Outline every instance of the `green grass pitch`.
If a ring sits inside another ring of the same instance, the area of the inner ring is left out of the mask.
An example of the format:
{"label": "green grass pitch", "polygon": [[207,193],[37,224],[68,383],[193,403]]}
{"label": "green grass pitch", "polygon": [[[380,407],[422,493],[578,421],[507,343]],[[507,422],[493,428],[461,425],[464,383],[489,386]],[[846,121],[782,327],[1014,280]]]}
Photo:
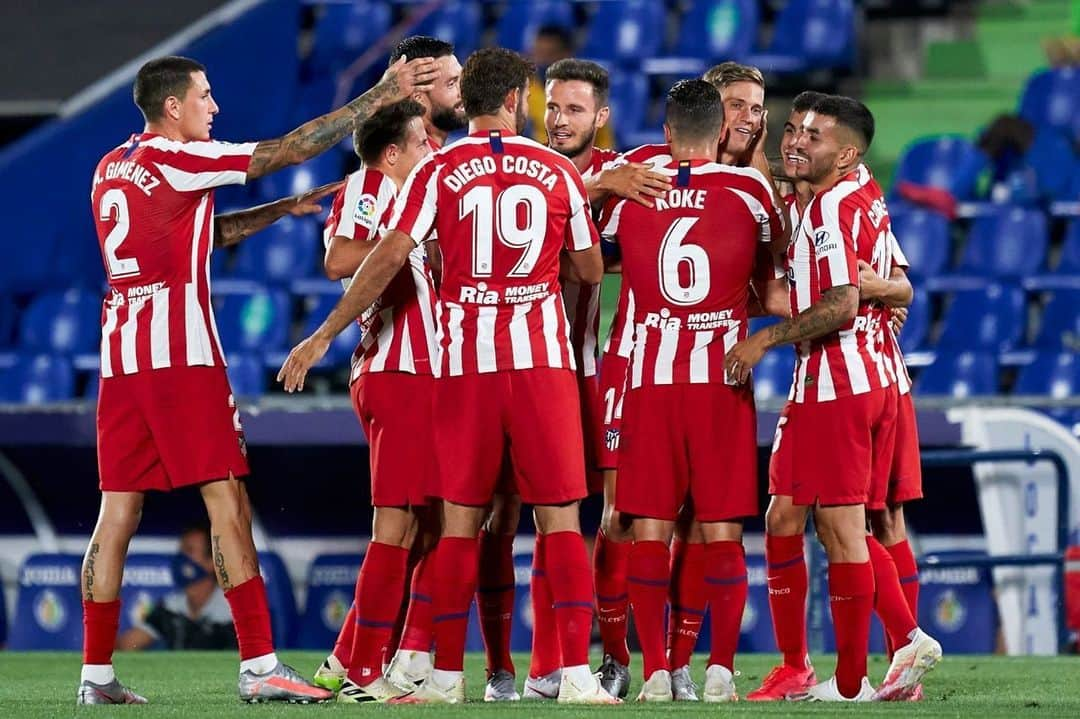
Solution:
{"label": "green grass pitch", "polygon": [[[362,714],[440,716],[470,719],[478,714],[493,718],[551,716],[565,718],[598,715],[651,718],[661,715],[701,716],[707,714],[755,716],[802,715],[833,716],[841,711],[851,716],[954,717],[1080,717],[1080,657],[1022,658],[949,655],[925,683],[926,699],[921,703],[897,703],[851,706],[782,703],[717,706],[700,704],[642,705],[630,702],[620,707],[560,707],[552,703],[482,704],[483,658],[479,655],[468,656],[467,673],[469,696],[478,702],[459,707],[411,707],[324,705],[320,706],[242,705],[236,697],[237,657],[229,652],[117,654],[115,662],[121,678],[153,703],[139,707],[76,707],[74,703],[80,659],[76,653],[26,653],[0,652],[0,719],[23,717],[191,717],[202,719],[214,717],[339,716]],[[737,686],[742,694],[755,687],[776,658],[762,654],[739,657]],[[280,656],[309,677],[324,656],[317,652],[285,651]],[[883,657],[872,657],[870,668],[872,679],[880,679],[886,666]],[[822,657],[816,662],[821,676],[832,670],[832,658]],[[704,658],[697,656],[693,668],[696,679],[703,680]],[[519,678],[528,666],[528,657],[518,657]],[[635,656],[635,693],[639,685],[640,660]]]}

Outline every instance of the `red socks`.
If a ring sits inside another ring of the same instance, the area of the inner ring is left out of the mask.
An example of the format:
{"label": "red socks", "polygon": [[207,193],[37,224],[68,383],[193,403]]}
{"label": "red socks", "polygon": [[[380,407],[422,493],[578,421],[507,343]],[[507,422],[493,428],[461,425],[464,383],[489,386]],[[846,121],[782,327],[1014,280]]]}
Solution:
{"label": "red socks", "polygon": [[777,648],[783,655],[783,660],[786,665],[804,670],[807,653],[806,622],[806,602],[808,590],[808,576],[804,556],[804,538],[802,534],[787,536],[766,535],[766,551],[768,596]]}
{"label": "red socks", "polygon": [[442,537],[435,551],[436,576],[433,625],[436,650],[434,668],[447,671],[463,671],[464,655],[469,608],[477,583],[479,544],[477,539],[458,537]]}
{"label": "red socks", "polygon": [[402,650],[428,652],[432,650],[433,639],[434,594],[436,583],[435,549],[421,558],[413,572],[409,604],[398,648]]}
{"label": "red socks", "polygon": [[630,571],[628,577],[628,585],[630,601],[634,614],[634,620],[643,658],[643,675],[646,680],[657,670],[666,670],[670,668],[664,645],[664,610],[671,582],[670,568],[671,564],[669,548],[666,543],[658,541],[634,541],[630,554]]}
{"label": "red socks", "polygon": [[675,538],[672,548],[670,575],[670,615],[668,631],[668,662],[673,669],[688,665],[696,644],[707,606],[705,583],[705,553],[703,544],[684,542]]}
{"label": "red socks", "polygon": [[354,602],[350,607],[338,635],[332,654],[342,665],[347,668],[351,657],[356,625],[356,606]]}
{"label": "red socks", "polygon": [[393,545],[371,542],[368,547],[355,587],[355,633],[350,660],[346,663],[349,680],[363,687],[380,676],[384,649],[390,638],[401,604],[408,559],[408,550]]}
{"label": "red socks", "polygon": [[835,675],[840,693],[849,698],[854,697],[860,691],[862,679],[867,675],[867,661],[870,621],[874,592],[874,571],[870,563],[834,563],[829,565],[829,584],[830,600],[837,650],[837,665]]}
{"label": "red socks", "polygon": [[479,539],[480,564],[479,581],[476,598],[481,631],[487,657],[487,672],[489,677],[500,669],[515,673],[510,652],[510,636],[515,593],[515,578],[513,558],[513,535],[492,534],[482,530]]}
{"label": "red socks", "polygon": [[532,678],[546,676],[561,668],[562,664],[561,650],[553,598],[544,563],[546,551],[545,534],[536,534],[531,582],[531,599],[533,614],[532,654],[529,673]]}
{"label": "red socks", "polygon": [[917,625],[907,604],[899,579],[894,561],[888,551],[872,536],[867,535],[867,542],[875,583],[874,610],[880,618],[888,636],[891,651],[909,644],[909,636]]}
{"label": "red socks", "polygon": [[577,532],[564,531],[547,534],[544,539],[544,562],[547,578],[552,592],[563,667],[587,665],[589,661],[588,654],[594,611],[592,575],[582,535]]}
{"label": "red socks", "polygon": [[747,573],[744,550],[740,541],[724,541],[704,544],[705,565],[708,569],[704,580],[711,613],[711,652],[708,665],[718,664],[730,670],[734,670],[734,658],[740,635],[740,629],[748,592]]}
{"label": "red socks", "polygon": [[274,651],[270,618],[264,582],[261,575],[257,575],[224,593],[230,607],[236,632],[241,661],[270,654]]}
{"label": "red socks", "polygon": [[908,541],[905,540],[885,548],[893,559],[896,567],[901,587],[910,611],[917,624],[918,617],[919,574],[916,560]]}
{"label": "red socks", "polygon": [[604,654],[611,655],[615,661],[625,666],[629,666],[630,656],[627,644],[629,595],[627,585],[627,571],[632,542],[616,542],[608,540],[602,530],[598,530],[594,546],[593,565],[599,625]]}
{"label": "red socks", "polygon": [[118,631],[121,603],[119,599],[108,602],[93,602],[82,600],[84,629],[83,636],[83,663],[91,665],[110,665]]}

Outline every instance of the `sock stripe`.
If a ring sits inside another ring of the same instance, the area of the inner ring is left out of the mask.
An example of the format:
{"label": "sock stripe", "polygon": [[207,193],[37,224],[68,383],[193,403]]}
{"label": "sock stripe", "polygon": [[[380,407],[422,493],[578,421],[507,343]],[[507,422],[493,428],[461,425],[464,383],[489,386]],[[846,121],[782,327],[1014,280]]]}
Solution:
{"label": "sock stripe", "polygon": [[395,621],[384,621],[368,620],[357,616],[354,622],[359,626],[374,628],[387,628],[392,629],[395,625]]}
{"label": "sock stripe", "polygon": [[627,600],[630,595],[626,592],[616,595],[597,595],[597,600],[603,602],[619,602]]}
{"label": "sock stripe", "polygon": [[699,616],[704,616],[707,610],[681,606],[683,605],[671,605],[671,609],[674,611],[678,611],[684,613]]}
{"label": "sock stripe", "polygon": [[410,593],[410,599],[412,600],[429,603],[434,602],[431,596],[415,592]]}
{"label": "sock stripe", "polygon": [[805,561],[803,555],[800,555],[784,561],[775,563],[771,562],[767,563],[767,568],[770,570],[777,570],[792,566],[798,563]]}
{"label": "sock stripe", "polygon": [[904,577],[900,577],[899,580],[901,584],[910,583],[919,581],[919,575],[917,574]]}
{"label": "sock stripe", "polygon": [[705,581],[707,584],[718,585],[736,585],[748,582],[747,581],[747,575],[744,575],[732,577],[705,577]]}
{"label": "sock stripe", "polygon": [[649,586],[668,586],[671,582],[666,579],[651,579],[639,577],[628,576],[626,581]]}
{"label": "sock stripe", "polygon": [[465,612],[444,614],[435,616],[433,619],[434,622],[440,622],[467,619],[469,615],[469,612]]}
{"label": "sock stripe", "polygon": [[562,602],[554,602],[553,607],[557,609],[562,608],[571,608],[575,607],[584,608],[591,610],[593,609],[593,603],[584,601],[566,601]]}
{"label": "sock stripe", "polygon": [[534,568],[532,571],[532,577],[546,577],[546,571],[542,569],[538,569]]}

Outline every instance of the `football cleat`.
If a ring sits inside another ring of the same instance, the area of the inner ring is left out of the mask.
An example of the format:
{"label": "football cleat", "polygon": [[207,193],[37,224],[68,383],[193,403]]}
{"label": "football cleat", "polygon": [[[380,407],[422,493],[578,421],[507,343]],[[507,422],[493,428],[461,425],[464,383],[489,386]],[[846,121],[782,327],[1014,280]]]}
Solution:
{"label": "football cleat", "polygon": [[540,677],[529,676],[525,681],[522,696],[524,700],[554,700],[558,698],[563,670],[559,669]]}
{"label": "football cleat", "polygon": [[82,705],[131,704],[148,704],[147,699],[133,692],[115,679],[105,684],[98,684],[84,679],[79,685],[77,697],[77,704]]}
{"label": "football cleat", "polygon": [[905,695],[921,682],[926,673],[935,668],[942,658],[942,649],[940,643],[920,629],[915,629],[915,635],[907,645],[896,650],[884,680],[875,693],[875,701],[892,701],[903,700]]}
{"label": "football cleat", "polygon": [[922,684],[917,684],[903,695],[902,700],[905,701],[913,701],[915,702],[924,700],[924,696]]}
{"label": "football cleat", "polygon": [[337,703],[383,703],[404,695],[399,689],[380,676],[364,686],[360,686],[350,680],[345,679],[337,694],[336,699]]}
{"label": "football cleat", "polygon": [[397,650],[385,674],[386,678],[396,687],[406,692],[411,692],[429,677],[433,667],[430,653],[411,650]]}
{"label": "football cleat", "polygon": [[610,694],[624,700],[629,692],[630,680],[630,675],[628,667],[619,663],[609,654],[605,654],[601,666],[598,671],[601,685]]}
{"label": "football cleat", "polygon": [[667,670],[655,670],[646,680],[642,686],[637,697],[637,701],[642,702],[669,702],[673,701],[672,683],[672,674]]}
{"label": "football cleat", "polygon": [[816,685],[816,676],[807,658],[805,668],[800,669],[784,664],[774,667],[764,679],[760,687],[746,695],[747,701],[781,701],[787,699],[789,695],[803,694],[812,686]]}
{"label": "football cleat", "polygon": [[517,691],[515,685],[515,676],[507,670],[498,670],[488,678],[487,684],[485,688],[484,701],[488,702],[507,701],[521,701],[521,696]]}
{"label": "football cleat", "polygon": [[674,701],[700,701],[697,692],[697,684],[693,681],[688,664],[671,671],[672,692]]}
{"label": "football cleat", "polygon": [[557,703],[570,704],[622,704],[621,700],[609,694],[601,685],[598,674],[588,674],[589,679],[580,685],[575,682],[568,672],[564,672],[559,687],[557,698]]}
{"label": "football cleat", "polygon": [[739,701],[734,684],[734,673],[727,668],[717,664],[707,666],[703,695],[705,703],[715,703]]}
{"label": "football cleat", "polygon": [[389,704],[459,704],[465,702],[465,686],[464,675],[460,674],[450,686],[445,687],[438,685],[431,676],[418,686],[413,691],[389,700]]}
{"label": "football cleat", "polygon": [[331,654],[324,660],[316,671],[313,677],[312,683],[317,686],[332,692],[336,694],[341,688],[346,679],[347,669],[340,662],[337,657]]}
{"label": "football cleat", "polygon": [[327,690],[313,685],[303,678],[291,667],[280,662],[270,671],[261,675],[247,670],[240,673],[238,686],[240,700],[250,703],[259,703],[273,701],[304,704],[322,702],[333,698],[333,693]]}
{"label": "football cleat", "polygon": [[860,690],[855,697],[849,698],[842,695],[839,691],[835,676],[826,681],[815,685],[798,695],[790,695],[790,699],[796,701],[823,702],[867,702],[874,701],[874,689],[865,676],[862,680]]}

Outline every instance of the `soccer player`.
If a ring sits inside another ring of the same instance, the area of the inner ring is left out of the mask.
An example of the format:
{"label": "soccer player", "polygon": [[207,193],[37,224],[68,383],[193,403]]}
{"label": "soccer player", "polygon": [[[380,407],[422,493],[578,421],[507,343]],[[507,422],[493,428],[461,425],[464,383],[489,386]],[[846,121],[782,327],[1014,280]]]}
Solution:
{"label": "soccer player", "polygon": [[[144,702],[116,679],[111,658],[120,613],[119,591],[128,544],[137,527],[146,491],[198,485],[210,518],[215,569],[233,614],[241,658],[239,690],[241,700],[321,701],[330,696],[278,661],[272,644],[266,596],[251,533],[251,512],[243,478],[248,472],[244,440],[210,304],[209,259],[212,247],[234,244],[283,215],[296,202],[271,204],[233,215],[214,218],[214,187],[239,184],[317,155],[333,146],[360,120],[380,106],[427,86],[435,74],[430,59],[403,61],[390,68],[374,88],[342,108],[307,123],[278,139],[234,145],[211,140],[211,126],[218,111],[203,65],[187,58],[165,57],[149,61],[136,73],[134,97],[147,126],[104,156],[94,172],[91,200],[110,290],[102,311],[101,380],[97,417],[101,509],[83,564],[84,661],[77,701],[96,704]],[[177,432],[176,427],[198,428],[191,432]]]}
{"label": "soccer player", "polygon": [[[665,647],[664,614],[671,577],[671,542],[682,505],[690,502],[704,537],[704,580],[712,610],[712,644],[704,689],[705,702],[736,700],[733,676],[734,657],[747,590],[741,519],[756,514],[756,423],[752,390],[724,378],[724,351],[747,334],[747,301],[760,247],[784,231],[782,210],[774,205],[768,181],[757,170],[720,165],[716,160],[725,116],[719,91],[703,80],[682,80],[668,92],[665,134],[671,149],[674,186],[651,210],[623,202],[614,209],[603,234],[614,237],[622,251],[623,279],[633,297],[634,349],[631,357],[620,444],[616,509],[632,519],[633,544],[629,564],[629,594],[643,655],[645,681],[638,700],[673,701],[671,669]],[[774,265],[766,252],[768,273]]]}
{"label": "soccer player", "polygon": [[[422,521],[427,520],[426,505],[434,485],[435,463],[426,434],[430,432],[431,355],[434,344],[434,288],[425,260],[425,248],[420,245],[382,296],[359,318],[366,331],[353,359],[350,390],[355,411],[369,441],[372,503],[375,508],[372,535],[356,584],[354,601],[333,652],[315,674],[315,683],[336,691],[338,702],[355,703],[386,700],[403,693],[382,677],[383,650],[389,640],[402,603],[410,553]],[[364,163],[335,198],[327,223],[325,267],[331,280],[351,277],[381,237],[400,187],[417,163],[431,151],[422,120],[426,108],[416,101],[407,100],[382,108],[354,131],[354,148]],[[420,449],[411,445],[420,439]]]}
{"label": "soccer player", "polygon": [[454,52],[454,47],[451,43],[429,36],[417,35],[404,38],[394,48],[389,61],[391,66],[402,58],[433,57],[438,76],[427,89],[415,90],[410,98],[424,106],[423,124],[432,150],[438,150],[444,145],[450,133],[463,129],[468,125],[461,100],[460,87],[461,65]]}
{"label": "soccer player", "polygon": [[[799,547],[807,513],[813,508],[818,533],[829,560],[829,588],[838,656],[836,674],[827,681],[807,688],[804,698],[816,701],[869,701],[875,694],[866,677],[867,642],[875,585],[865,530],[871,479],[892,458],[896,413],[896,392],[884,361],[879,308],[859,299],[858,259],[875,264],[877,272],[888,277],[890,258],[888,214],[876,183],[868,182],[862,159],[875,133],[873,116],[865,106],[850,98],[830,96],[819,100],[803,118],[793,151],[806,161],[796,169],[797,178],[807,181],[814,194],[787,253],[792,317],[760,331],[735,346],[724,361],[728,371],[743,382],[768,348],[795,342],[799,347],[792,397],[778,424],[771,471],[789,485],[792,505],[801,518],[797,535]],[[915,627],[908,638],[912,646],[908,676],[920,675],[940,658],[940,646]],[[768,560],[771,568],[783,568],[775,554]],[[789,563],[802,562],[800,551]],[[789,610],[805,612],[802,604]]]}
{"label": "soccer player", "polygon": [[493,48],[476,51],[466,62],[462,75],[462,96],[472,132],[419,164],[404,187],[388,233],[368,257],[339,304],[316,333],[294,348],[279,374],[289,392],[302,387],[306,372],[325,352],[332,338],[376,298],[413,249],[436,229],[443,261],[438,308],[438,360],[433,395],[434,444],[439,464],[444,529],[436,553],[435,670],[406,702],[458,703],[464,701],[463,660],[468,607],[477,586],[478,536],[507,451],[514,468],[515,482],[523,500],[534,505],[540,532],[545,534],[545,567],[554,600],[563,669],[558,701],[570,703],[615,703],[589,671],[587,653],[592,620],[592,585],[577,513],[585,488],[582,433],[577,421],[579,404],[568,326],[559,291],[560,256],[565,252],[565,271],[582,283],[598,283],[604,268],[581,177],[567,158],[518,135],[524,126],[530,64],[514,52]]}

